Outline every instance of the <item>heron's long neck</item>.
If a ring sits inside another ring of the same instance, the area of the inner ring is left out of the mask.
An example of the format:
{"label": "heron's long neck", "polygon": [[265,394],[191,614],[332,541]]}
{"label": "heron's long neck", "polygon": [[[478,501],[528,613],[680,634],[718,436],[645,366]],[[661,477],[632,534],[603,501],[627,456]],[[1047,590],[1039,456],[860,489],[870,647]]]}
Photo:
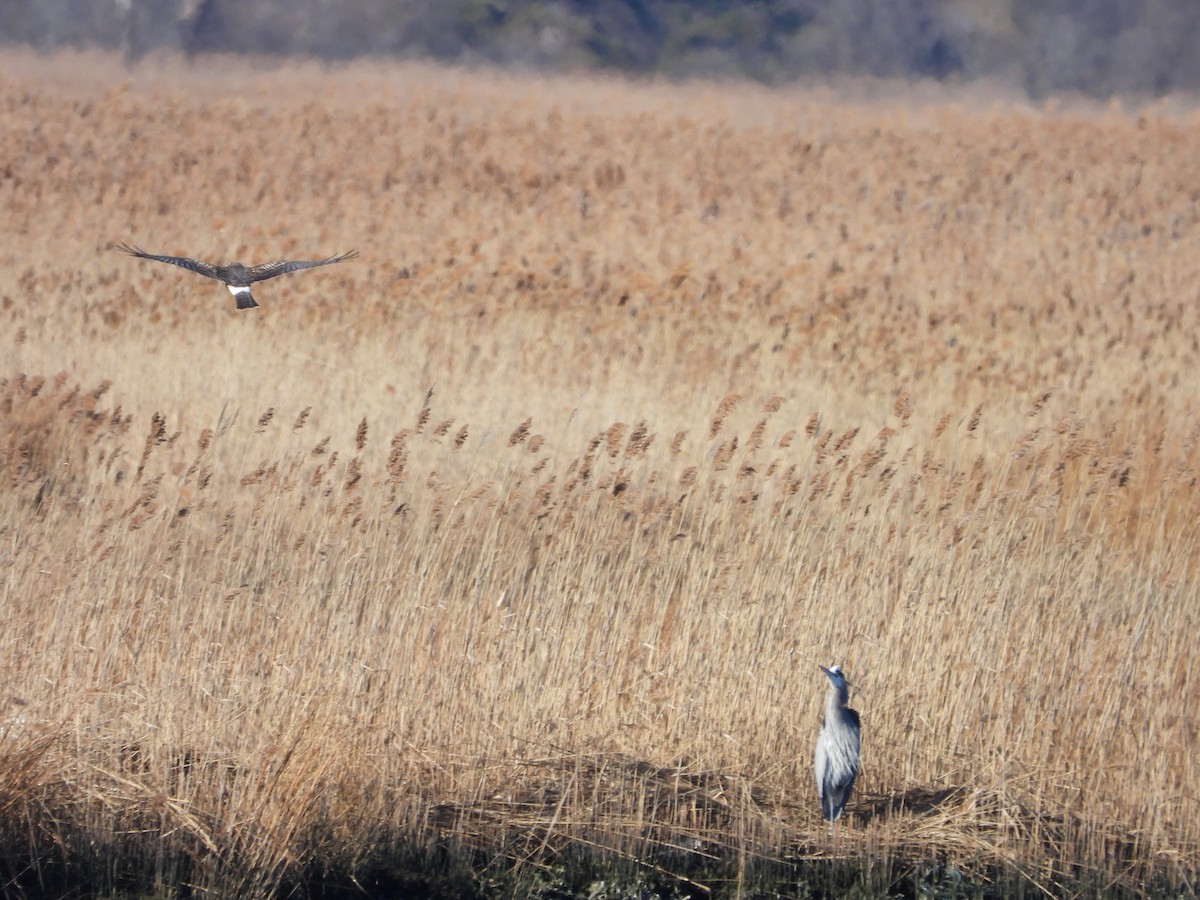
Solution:
{"label": "heron's long neck", "polygon": [[848,701],[848,690],[844,685],[840,688],[831,685],[827,695],[826,708],[826,715],[833,715],[845,708]]}

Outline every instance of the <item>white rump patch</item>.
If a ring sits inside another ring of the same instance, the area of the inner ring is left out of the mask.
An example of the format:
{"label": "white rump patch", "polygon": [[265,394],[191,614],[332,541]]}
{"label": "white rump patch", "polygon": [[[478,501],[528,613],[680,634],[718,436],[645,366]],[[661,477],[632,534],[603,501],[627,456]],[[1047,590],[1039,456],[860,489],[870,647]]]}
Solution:
{"label": "white rump patch", "polygon": [[241,286],[227,285],[228,289],[235,298],[245,296],[250,296],[250,287]]}

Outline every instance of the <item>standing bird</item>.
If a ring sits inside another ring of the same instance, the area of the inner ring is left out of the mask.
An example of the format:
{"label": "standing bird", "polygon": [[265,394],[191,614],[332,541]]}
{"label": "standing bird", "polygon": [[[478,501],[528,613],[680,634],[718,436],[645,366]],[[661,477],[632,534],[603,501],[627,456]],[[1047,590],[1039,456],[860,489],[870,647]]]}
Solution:
{"label": "standing bird", "polygon": [[280,260],[249,267],[236,262],[223,266],[217,266],[197,259],[151,254],[123,243],[116,246],[119,250],[135,257],[173,264],[225,283],[235,299],[238,310],[258,307],[251,294],[250,285],[254,283],[302,269],[317,267],[352,259],[358,257],[358,252],[353,250],[347,253],[318,260]]}
{"label": "standing bird", "polygon": [[858,772],[861,741],[860,717],[856,711],[847,707],[848,693],[847,682],[839,665],[830,668],[820,667],[830,681],[830,688],[827,696],[824,719],[817,740],[814,758],[814,772],[823,815],[833,823],[842,813]]}

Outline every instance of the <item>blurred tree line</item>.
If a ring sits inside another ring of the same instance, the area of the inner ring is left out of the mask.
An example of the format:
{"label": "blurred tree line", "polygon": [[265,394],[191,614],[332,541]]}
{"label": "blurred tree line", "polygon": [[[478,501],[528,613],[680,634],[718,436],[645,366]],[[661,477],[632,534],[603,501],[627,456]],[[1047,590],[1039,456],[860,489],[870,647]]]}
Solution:
{"label": "blurred tree line", "polygon": [[1101,96],[1117,94],[1154,95],[1200,87],[1200,3],[1195,0],[747,0],[738,4],[716,0],[249,0],[0,0],[0,40],[48,49],[63,46],[120,47],[131,59],[161,49],[264,55],[301,54],[335,60],[367,55],[436,59],[464,64],[487,63],[551,70],[596,68],[666,76],[749,77],[773,84],[803,76],[849,74],[969,80],[986,76],[1016,85],[1034,97],[1066,90]]}

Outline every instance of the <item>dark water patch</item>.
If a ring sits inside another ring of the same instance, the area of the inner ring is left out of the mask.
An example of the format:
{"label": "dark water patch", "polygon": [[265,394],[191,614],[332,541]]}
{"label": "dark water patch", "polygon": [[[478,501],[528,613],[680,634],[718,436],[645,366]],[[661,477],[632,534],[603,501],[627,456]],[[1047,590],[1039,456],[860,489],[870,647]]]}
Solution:
{"label": "dark water patch", "polygon": [[778,900],[791,897],[800,900],[1020,900],[1060,896],[1152,900],[1190,896],[1185,883],[1118,884],[1098,879],[1039,879],[1017,870],[994,867],[967,874],[952,865],[934,861],[912,861],[715,859],[694,854],[666,853],[649,860],[615,859],[585,847],[572,847],[545,861],[516,860],[501,854],[445,850],[409,852],[385,864],[368,864],[352,874],[325,872],[322,880],[288,885],[278,896],[334,900],[353,897],[380,900],[407,900],[419,897],[472,900],[522,898],[533,900]]}
{"label": "dark water patch", "polygon": [[860,900],[1016,900],[1062,896],[1149,900],[1195,896],[1193,883],[1185,875],[1148,882],[1120,881],[1078,869],[1045,873],[981,865],[967,870],[942,859],[774,859],[665,846],[638,858],[575,841],[545,853],[513,853],[513,847],[469,847],[455,841],[415,844],[384,838],[361,847],[355,862],[311,860],[283,871],[262,870],[203,852],[156,855],[135,851],[136,843],[122,846],[97,842],[63,827],[36,858],[0,852],[0,897],[135,900],[204,897],[264,897],[303,900],[489,900],[503,898],[546,900],[746,900],[853,898]]}

